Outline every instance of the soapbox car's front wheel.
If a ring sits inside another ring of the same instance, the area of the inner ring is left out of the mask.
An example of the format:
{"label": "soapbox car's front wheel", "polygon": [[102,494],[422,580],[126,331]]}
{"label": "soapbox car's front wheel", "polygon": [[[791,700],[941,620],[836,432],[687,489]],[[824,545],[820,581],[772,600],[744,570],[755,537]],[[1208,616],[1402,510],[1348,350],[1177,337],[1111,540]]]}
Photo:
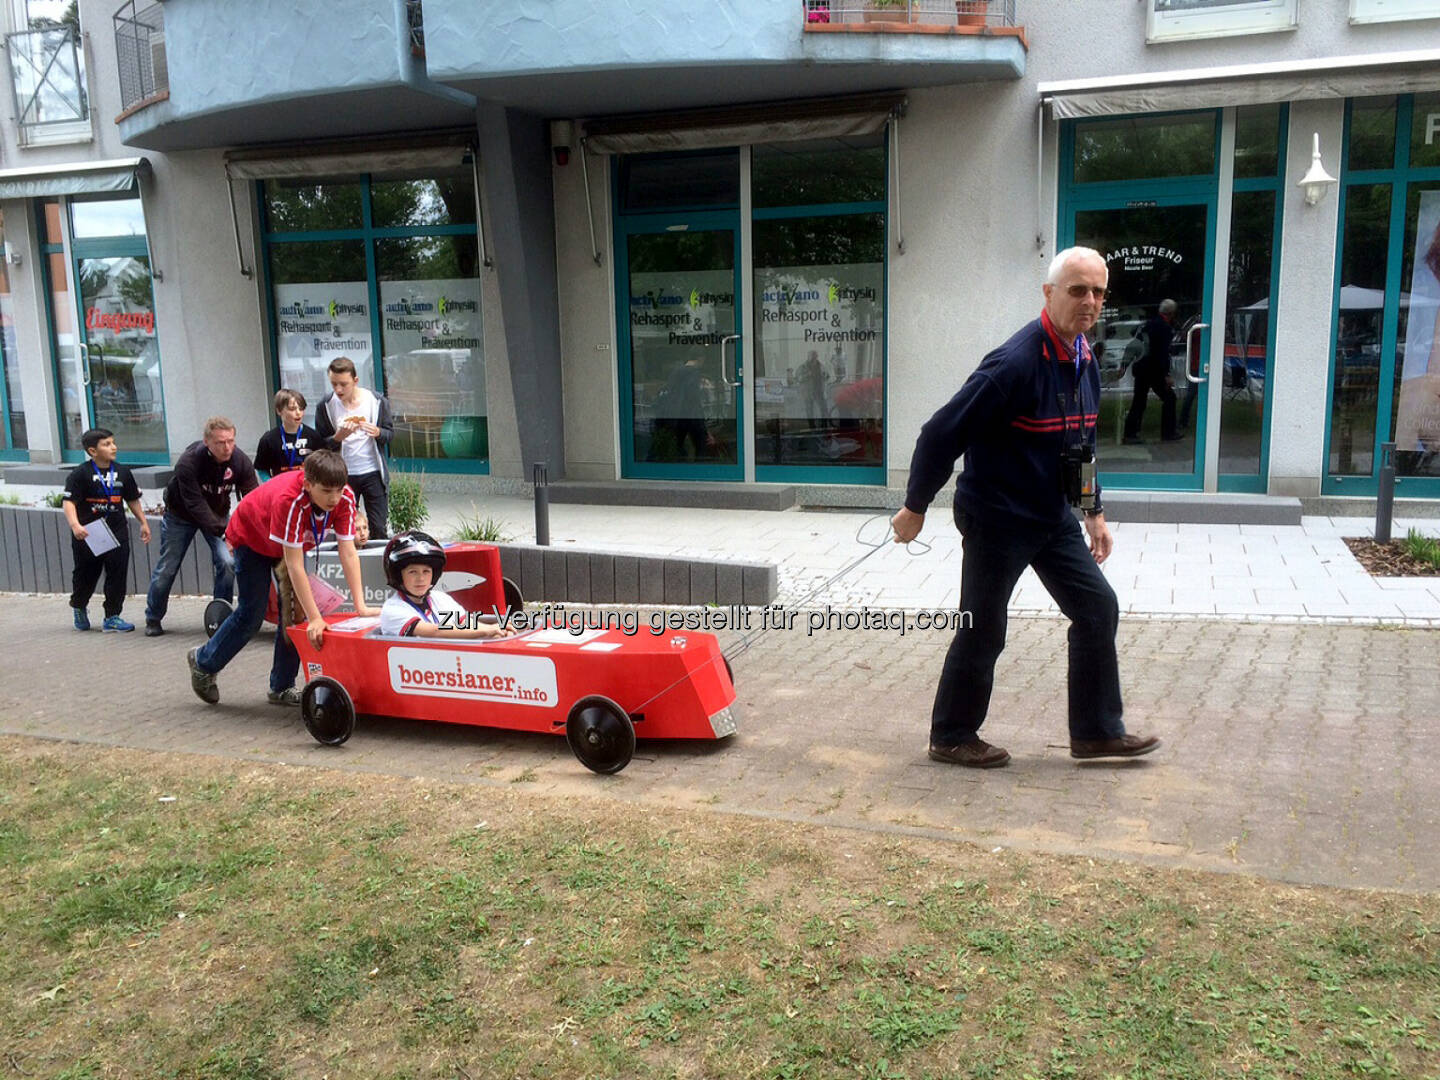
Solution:
{"label": "soapbox car's front wheel", "polygon": [[204,627],[207,637],[213,637],[219,627],[229,616],[232,612],[232,606],[223,599],[212,599],[206,606],[203,617]]}
{"label": "soapbox car's front wheel", "polygon": [[338,746],[347,741],[353,732],[356,715],[352,699],[342,684],[330,677],[320,676],[310,680],[302,691],[300,708],[306,729],[317,741],[325,745]]}
{"label": "soapbox car's front wheel", "polygon": [[505,607],[508,612],[515,612],[523,610],[524,604],[523,596],[519,587],[514,581],[508,578],[502,578],[502,588]]}
{"label": "soapbox car's front wheel", "polygon": [[621,771],[631,760],[635,746],[634,726],[628,715],[613,701],[601,695],[584,697],[572,707],[567,720],[566,731],[568,743],[579,761],[593,772],[611,774]]}

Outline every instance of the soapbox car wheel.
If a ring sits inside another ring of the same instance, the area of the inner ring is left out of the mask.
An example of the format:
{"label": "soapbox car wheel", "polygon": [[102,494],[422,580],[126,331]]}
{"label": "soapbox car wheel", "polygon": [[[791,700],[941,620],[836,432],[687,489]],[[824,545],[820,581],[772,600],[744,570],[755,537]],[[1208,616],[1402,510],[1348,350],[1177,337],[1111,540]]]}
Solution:
{"label": "soapbox car wheel", "polygon": [[507,612],[514,612],[522,610],[524,605],[524,600],[520,589],[514,581],[508,578],[502,578],[503,598]]}
{"label": "soapbox car wheel", "polygon": [[203,618],[205,631],[208,637],[213,637],[219,627],[229,616],[233,610],[230,604],[222,599],[212,599],[205,608]]}
{"label": "soapbox car wheel", "polygon": [[631,760],[635,746],[634,726],[628,715],[613,701],[605,697],[596,695],[583,698],[572,707],[567,720],[566,731],[568,744],[580,762],[592,771],[603,774],[612,774],[621,771]]}
{"label": "soapbox car wheel", "polygon": [[352,699],[342,684],[333,678],[321,676],[310,680],[302,691],[300,707],[306,730],[321,744],[338,747],[349,739],[354,729],[355,711]]}

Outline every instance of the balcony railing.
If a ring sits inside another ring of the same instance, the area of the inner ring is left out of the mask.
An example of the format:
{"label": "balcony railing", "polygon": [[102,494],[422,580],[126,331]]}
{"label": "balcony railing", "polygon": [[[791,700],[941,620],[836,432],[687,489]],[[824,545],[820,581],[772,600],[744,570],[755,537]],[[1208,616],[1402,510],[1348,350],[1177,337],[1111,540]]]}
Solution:
{"label": "balcony railing", "polygon": [[129,0],[113,16],[117,61],[123,110],[128,110],[138,104],[155,98],[168,91],[168,66],[166,57],[163,10],[160,3],[152,3],[141,9],[136,0]]}
{"label": "balcony railing", "polygon": [[63,136],[78,126],[88,133],[88,106],[78,28],[64,24],[6,35],[6,44],[16,111],[22,144],[44,141],[47,136]]}
{"label": "balcony railing", "polygon": [[810,26],[845,24],[889,25],[894,28],[908,26],[1015,27],[1015,0],[801,0],[805,23]]}

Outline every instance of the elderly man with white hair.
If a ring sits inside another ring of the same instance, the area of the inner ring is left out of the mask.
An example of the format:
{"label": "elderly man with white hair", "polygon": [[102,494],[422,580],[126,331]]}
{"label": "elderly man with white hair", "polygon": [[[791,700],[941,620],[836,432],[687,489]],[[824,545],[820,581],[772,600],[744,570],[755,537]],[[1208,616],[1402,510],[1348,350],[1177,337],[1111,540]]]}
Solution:
{"label": "elderly man with white hair", "polygon": [[[963,454],[966,461],[956,483],[954,516],[963,540],[961,624],[944,663],[932,712],[929,757],[966,767],[991,768],[1008,764],[1010,753],[981,739],[978,733],[988,713],[996,662],[1005,645],[1008,601],[1023,570],[1030,565],[1069,621],[1068,715],[1071,757],[1082,759],[1138,756],[1156,749],[1160,739],[1125,732],[1116,647],[1119,603],[1099,567],[1114,545],[1102,506],[1094,456],[1100,389],[1098,369],[1085,336],[1098,320],[1107,292],[1108,271],[1103,257],[1092,248],[1074,247],[1056,254],[1043,287],[1044,306],[1040,315],[987,355],[957,393],[922,428],[913,455],[904,507],[891,519],[896,542],[908,542],[920,533],[927,509]],[[1076,515],[1081,510],[1088,547]]]}

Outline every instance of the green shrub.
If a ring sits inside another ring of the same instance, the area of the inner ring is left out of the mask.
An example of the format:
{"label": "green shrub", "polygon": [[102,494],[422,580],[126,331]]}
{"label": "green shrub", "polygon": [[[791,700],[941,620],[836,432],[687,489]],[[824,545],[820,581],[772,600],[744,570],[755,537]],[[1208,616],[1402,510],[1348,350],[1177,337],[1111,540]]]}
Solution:
{"label": "green shrub", "polygon": [[452,532],[454,540],[496,543],[505,543],[514,538],[506,531],[503,523],[491,517],[481,518],[477,512],[473,517],[461,516]]}
{"label": "green shrub", "polygon": [[1440,540],[1424,536],[1419,531],[1412,528],[1403,543],[1405,551],[1414,558],[1436,568],[1440,568]]}
{"label": "green shrub", "polygon": [[421,528],[428,518],[428,508],[424,488],[424,471],[417,474],[392,473],[388,489],[389,503],[389,520],[392,533]]}
{"label": "green shrub", "polygon": [[13,492],[9,492],[0,497],[0,504],[9,505],[20,505],[22,501],[19,495]]}
{"label": "green shrub", "polygon": [[59,509],[63,506],[64,498],[64,493],[59,491],[47,493],[43,498],[46,506]]}

